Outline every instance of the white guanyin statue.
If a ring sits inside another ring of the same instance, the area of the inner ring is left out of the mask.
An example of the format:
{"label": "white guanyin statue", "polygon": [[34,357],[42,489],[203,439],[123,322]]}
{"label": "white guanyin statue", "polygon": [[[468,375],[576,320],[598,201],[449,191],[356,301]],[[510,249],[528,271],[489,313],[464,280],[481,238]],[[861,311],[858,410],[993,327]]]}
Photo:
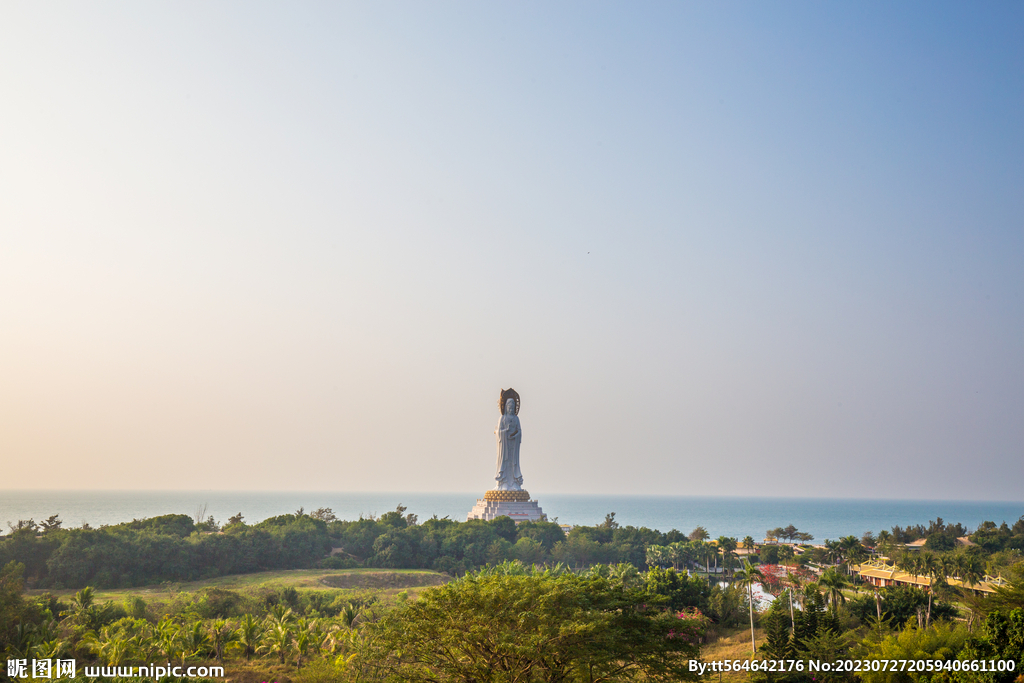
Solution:
{"label": "white guanyin statue", "polygon": [[497,469],[495,490],[512,491],[521,491],[523,480],[520,468],[520,447],[522,438],[521,425],[518,417],[519,405],[519,394],[511,388],[502,392],[498,403],[503,413],[495,430],[497,444]]}
{"label": "white guanyin statue", "polygon": [[528,521],[546,521],[546,516],[536,500],[531,500],[529,492],[522,488],[523,478],[520,468],[521,425],[518,416],[520,405],[520,395],[513,389],[502,389],[498,403],[501,417],[495,431],[497,446],[497,469],[494,488],[486,491],[483,498],[478,500],[467,516],[467,520],[480,520],[491,521],[502,517],[511,519],[516,523]]}

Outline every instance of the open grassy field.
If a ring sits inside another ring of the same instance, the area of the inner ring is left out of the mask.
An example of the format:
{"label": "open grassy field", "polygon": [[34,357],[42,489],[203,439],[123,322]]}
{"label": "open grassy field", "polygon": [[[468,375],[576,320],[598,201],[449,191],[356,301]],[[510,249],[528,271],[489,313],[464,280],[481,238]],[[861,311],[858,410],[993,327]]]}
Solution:
{"label": "open grassy field", "polygon": [[[451,579],[448,575],[426,570],[378,569],[360,569],[337,570],[316,569],[302,570],[287,570],[225,576],[195,582],[171,583],[142,587],[95,590],[95,598],[99,601],[111,600],[119,602],[129,595],[142,596],[147,602],[172,599],[175,594],[195,592],[210,588],[238,591],[244,591],[259,588],[279,589],[288,587],[310,590],[380,590],[388,594],[407,589],[412,595],[419,589],[443,584]],[[60,597],[73,596],[77,589],[62,590],[31,590],[26,593],[38,595],[47,592]]]}

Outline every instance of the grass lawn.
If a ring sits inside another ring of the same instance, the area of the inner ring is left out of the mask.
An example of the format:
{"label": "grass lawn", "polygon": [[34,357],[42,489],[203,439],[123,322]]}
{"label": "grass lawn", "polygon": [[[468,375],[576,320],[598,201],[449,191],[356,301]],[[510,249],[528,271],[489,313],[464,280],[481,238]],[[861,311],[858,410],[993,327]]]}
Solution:
{"label": "grass lawn", "polygon": [[[316,569],[300,570],[286,570],[224,576],[195,582],[169,583],[142,587],[109,589],[95,589],[95,599],[100,602],[108,600],[119,602],[129,595],[138,595],[147,600],[166,600],[181,592],[194,592],[207,588],[216,588],[239,591],[257,588],[277,589],[291,587],[299,589],[326,590],[350,589],[357,590],[381,590],[388,593],[409,589],[411,594],[416,589],[442,584],[450,580],[448,576],[434,571],[393,569],[360,568],[339,570]],[[48,592],[59,597],[71,597],[78,589],[60,590],[35,590],[25,591],[30,595],[37,595]]]}

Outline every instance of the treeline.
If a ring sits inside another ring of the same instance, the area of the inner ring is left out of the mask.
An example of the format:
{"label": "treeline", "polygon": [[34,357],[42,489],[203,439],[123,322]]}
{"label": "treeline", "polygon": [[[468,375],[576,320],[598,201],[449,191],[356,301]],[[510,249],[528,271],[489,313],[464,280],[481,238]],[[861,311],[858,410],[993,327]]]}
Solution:
{"label": "treeline", "polygon": [[[29,519],[12,526],[12,532],[0,539],[0,567],[12,560],[24,565],[27,584],[35,588],[126,587],[206,579],[224,575],[283,569],[376,567],[434,569],[457,577],[480,567],[516,560],[528,565],[561,563],[576,568],[597,564],[672,565],[680,569],[732,565],[737,547],[755,549],[754,539],[719,538],[710,543],[702,526],[687,535],[675,530],[664,533],[649,528],[618,525],[612,512],[600,525],[575,527],[566,535],[558,524],[547,522],[515,522],[507,517],[488,522],[480,520],[465,522],[434,518],[420,522],[400,506],[384,515],[351,521],[338,520],[330,509],[282,515],[251,525],[238,513],[222,527],[212,518],[169,515],[98,528],[64,529],[57,515],[38,524]],[[938,519],[927,526],[900,528],[859,539],[852,536],[807,549],[797,559],[800,563],[854,563],[864,558],[871,548],[893,557],[900,543],[920,533],[929,540],[926,547],[942,551],[956,547],[956,538],[968,530]],[[969,550],[1004,555],[1024,548],[1024,518],[1011,526],[986,522],[970,537],[978,547]],[[770,544],[757,548],[762,563],[773,564],[794,558],[792,548]],[[810,537],[792,526],[769,531],[769,535],[784,538]]]}
{"label": "treeline", "polygon": [[645,565],[647,546],[686,538],[679,530],[663,533],[653,529],[619,525],[611,513],[601,525],[573,528],[567,536],[558,524],[547,522],[522,522],[518,524],[506,516],[489,522],[479,520],[464,522],[433,518],[419,524],[410,523],[400,513],[405,509],[400,507],[397,513],[389,513],[377,521],[364,519],[354,522],[334,522],[332,528],[345,552],[364,559],[365,566],[396,568],[428,568],[459,575],[478,567],[514,560],[527,564],[561,563],[576,568],[599,564],[628,563],[640,568]]}
{"label": "treeline", "polygon": [[998,526],[993,522],[989,521],[983,523],[970,537],[972,541],[990,553],[1008,550],[1015,550],[1024,551],[1024,516],[1011,527],[1004,522]]}
{"label": "treeline", "polygon": [[192,581],[229,574],[312,566],[331,551],[332,543],[327,524],[307,515],[287,515],[271,518],[251,526],[240,523],[227,526],[221,533],[198,532],[194,521],[186,515],[167,515],[160,517],[98,528],[63,529],[58,526],[38,527],[31,522],[21,524],[0,542],[0,566],[12,561],[25,565],[25,580],[30,586],[51,588],[106,587],[128,587],[172,581]]}
{"label": "treeline", "polygon": [[224,575],[283,569],[376,567],[433,569],[457,576],[480,567],[515,559],[527,564],[560,563],[577,568],[599,563],[645,565],[647,547],[687,538],[678,530],[667,533],[617,524],[612,512],[601,525],[574,528],[567,536],[558,524],[547,522],[516,523],[506,516],[490,522],[479,520],[464,522],[433,518],[420,523],[401,506],[379,517],[347,521],[337,520],[329,509],[280,515],[249,526],[239,513],[221,528],[212,518],[198,523],[186,515],[170,515],[97,528],[63,529],[57,515],[38,525],[31,520],[19,522],[0,542],[0,567],[11,561],[23,564],[25,581],[34,588],[125,587],[200,580]]}
{"label": "treeline", "polygon": [[[941,551],[956,548],[958,538],[967,537],[972,542],[982,547],[988,552],[997,552],[1005,550],[1017,550],[1024,551],[1024,517],[1019,518],[1011,527],[1005,521],[998,525],[991,521],[983,522],[973,533],[961,523],[947,523],[940,517],[926,525],[893,526],[891,533],[881,531],[877,538],[878,543],[890,541],[900,544],[910,543],[924,538],[928,549]],[[866,540],[872,541],[876,539],[872,538]]]}
{"label": "treeline", "polygon": [[956,538],[966,536],[970,531],[961,523],[949,524],[939,517],[929,522],[927,526],[921,524],[903,527],[897,526],[892,527],[891,539],[898,543],[908,543],[935,535],[947,537],[955,541]]}

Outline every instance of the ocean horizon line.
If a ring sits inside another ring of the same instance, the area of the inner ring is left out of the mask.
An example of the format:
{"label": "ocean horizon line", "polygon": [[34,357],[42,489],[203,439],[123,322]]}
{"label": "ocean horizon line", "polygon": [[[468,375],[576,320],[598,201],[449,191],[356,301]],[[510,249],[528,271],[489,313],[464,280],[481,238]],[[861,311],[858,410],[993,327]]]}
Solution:
{"label": "ocean horizon line", "polygon": [[[329,489],[193,489],[91,488],[26,488],[8,489],[0,488],[0,496],[8,494],[67,493],[98,494],[107,493],[130,494],[241,494],[248,495],[263,494],[286,495],[367,495],[380,496],[391,495],[478,496],[488,489],[469,491],[445,490],[430,491],[422,490],[399,491],[382,489],[364,490]],[[947,503],[1014,504],[1024,505],[1024,500],[964,498],[891,497],[821,495],[817,496],[793,496],[726,494],[613,493],[594,492],[584,493],[553,491],[541,491],[533,494],[535,498],[546,495],[553,496],[590,498],[594,497],[672,499],[698,499],[716,500],[725,499],[779,501],[824,501],[869,502],[893,501],[943,504]]]}

